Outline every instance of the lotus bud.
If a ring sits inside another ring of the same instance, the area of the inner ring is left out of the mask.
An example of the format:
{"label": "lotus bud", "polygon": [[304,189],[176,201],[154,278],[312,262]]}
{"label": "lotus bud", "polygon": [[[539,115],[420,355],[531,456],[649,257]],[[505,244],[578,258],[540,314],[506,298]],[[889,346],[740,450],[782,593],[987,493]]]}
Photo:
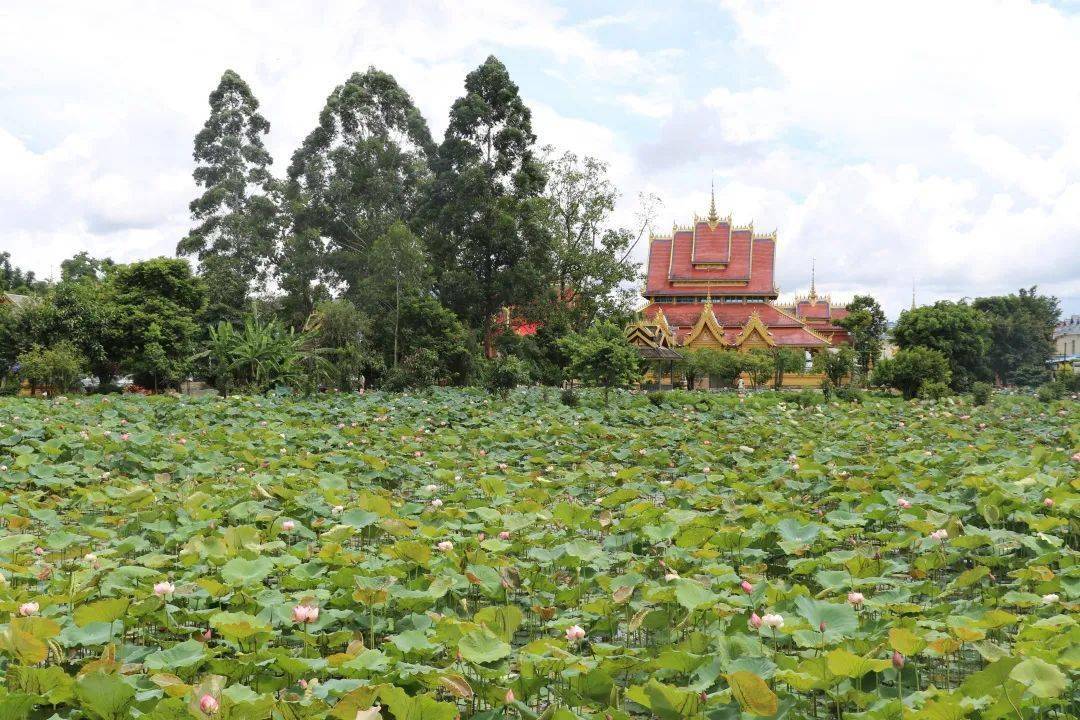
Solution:
{"label": "lotus bud", "polygon": [[903,655],[897,651],[894,650],[891,657],[892,664],[895,669],[900,670],[904,667],[905,663],[905,659]]}
{"label": "lotus bud", "polygon": [[758,616],[756,612],[753,612],[749,619],[749,624],[752,628],[756,630],[761,628],[763,623],[762,617]]}
{"label": "lotus bud", "polygon": [[823,633],[827,630],[826,629],[827,626],[825,621],[821,621],[818,626],[819,632]]}
{"label": "lotus bud", "polygon": [[512,689],[508,689],[504,697],[505,704],[510,704],[515,702],[516,698],[514,693]]}
{"label": "lotus bud", "polygon": [[746,580],[743,580],[740,584],[741,589],[748,594],[752,593],[753,589],[753,585]]}
{"label": "lotus bud", "polygon": [[200,700],[199,704],[200,710],[206,714],[215,714],[218,710],[220,706],[219,701],[210,694],[204,694]]}

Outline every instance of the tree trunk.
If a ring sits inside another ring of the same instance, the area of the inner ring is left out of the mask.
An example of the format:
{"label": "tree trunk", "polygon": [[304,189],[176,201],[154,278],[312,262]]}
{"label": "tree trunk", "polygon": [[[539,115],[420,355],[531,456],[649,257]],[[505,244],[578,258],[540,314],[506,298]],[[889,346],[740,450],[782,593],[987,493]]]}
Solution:
{"label": "tree trunk", "polygon": [[399,347],[398,343],[400,311],[400,270],[396,276],[395,299],[395,313],[394,328],[393,351],[393,367],[396,368],[398,364]]}

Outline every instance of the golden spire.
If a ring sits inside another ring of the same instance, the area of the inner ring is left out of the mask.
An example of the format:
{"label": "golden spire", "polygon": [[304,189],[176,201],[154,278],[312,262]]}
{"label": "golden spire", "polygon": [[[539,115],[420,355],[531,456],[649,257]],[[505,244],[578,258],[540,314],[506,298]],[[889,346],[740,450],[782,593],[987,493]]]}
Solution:
{"label": "golden spire", "polygon": [[913,279],[912,286],[912,295],[911,310],[916,310],[915,291],[915,282]]}
{"label": "golden spire", "polygon": [[715,226],[718,222],[719,218],[716,210],[715,201],[715,189],[713,179],[710,182],[710,192],[711,196],[708,220],[710,224]]}
{"label": "golden spire", "polygon": [[812,267],[811,282],[809,298],[812,302],[816,301],[817,297],[816,288],[816,258],[812,258]]}

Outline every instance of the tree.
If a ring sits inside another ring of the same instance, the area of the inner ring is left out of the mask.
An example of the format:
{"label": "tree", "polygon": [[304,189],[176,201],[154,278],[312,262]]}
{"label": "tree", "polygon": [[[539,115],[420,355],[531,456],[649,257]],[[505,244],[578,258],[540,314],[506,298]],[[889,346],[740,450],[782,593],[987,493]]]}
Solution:
{"label": "tree", "polygon": [[269,132],[270,124],[258,111],[259,104],[246,82],[234,70],[226,70],[217,87],[209,96],[210,116],[194,141],[194,158],[198,164],[193,174],[195,181],[205,191],[189,205],[196,226],[178,243],[177,254],[198,256],[201,274],[208,279],[210,318],[236,318],[245,306],[252,282],[264,281],[271,260],[278,231],[279,213],[271,194],[273,179],[269,170],[272,159],[261,138]]}
{"label": "tree", "polygon": [[[440,304],[438,300],[429,294],[418,294],[403,299],[400,310],[400,326],[402,330],[399,349],[400,361],[399,366],[409,358],[413,358],[409,372],[415,372],[421,369],[432,378],[432,382],[456,385],[466,384],[472,379],[476,365],[477,349],[475,339],[454,313]],[[374,345],[385,349],[392,347],[393,315],[388,313],[373,318]],[[416,386],[415,382],[409,381],[404,386]],[[400,382],[394,381],[395,386],[403,386]],[[429,356],[420,350],[431,351]]]}
{"label": "tree", "polygon": [[466,95],[453,103],[448,128],[438,153],[431,209],[437,230],[430,235],[430,247],[441,300],[475,328],[479,328],[487,350],[491,346],[493,318],[505,306],[528,307],[545,291],[550,261],[547,207],[542,195],[545,182],[543,167],[534,155],[531,116],[503,64],[493,56],[465,78]]}
{"label": "tree", "polygon": [[750,378],[753,388],[759,388],[765,385],[775,372],[775,361],[769,352],[755,349],[746,354],[744,358],[744,368]]}
{"label": "tree", "polygon": [[986,377],[988,370],[986,366],[986,355],[990,347],[990,324],[985,315],[964,302],[939,301],[933,305],[918,308],[902,313],[894,331],[894,338],[900,348],[924,347],[939,351],[948,359],[951,375],[951,387],[958,392],[965,391],[975,380]]}
{"label": "tree", "polygon": [[109,272],[116,264],[109,258],[103,258],[99,259],[91,257],[86,251],[81,251],[72,257],[61,262],[61,282],[68,283],[87,281],[101,281],[105,279]]}
{"label": "tree", "polygon": [[621,286],[637,277],[640,265],[627,259],[633,235],[629,229],[611,227],[610,223],[618,193],[608,176],[607,164],[592,157],[580,158],[570,151],[555,157],[548,157],[545,162],[547,181],[546,190],[549,230],[552,240],[552,288],[549,301],[564,309],[573,328],[580,331],[594,321],[598,314],[608,317],[629,309],[631,292]]}
{"label": "tree", "polygon": [[118,316],[117,356],[123,369],[134,373],[137,383],[146,387],[157,387],[174,384],[183,378],[189,367],[199,329],[198,321],[206,304],[207,293],[203,281],[192,274],[190,264],[184,259],[157,258],[118,267],[111,277]]}
{"label": "tree", "polygon": [[401,309],[403,300],[424,291],[429,268],[422,244],[403,222],[394,222],[387,232],[375,241],[370,254],[371,276],[361,293],[365,305],[374,313],[390,312],[393,318],[392,346],[390,367],[396,367],[398,363],[401,327]]}
{"label": "tree", "polygon": [[21,354],[18,359],[19,375],[31,384],[31,392],[43,386],[58,392],[64,392],[75,388],[82,374],[84,363],[76,348],[70,343],[62,341],[50,347],[37,346]]}
{"label": "tree", "polygon": [[835,350],[825,350],[814,356],[814,370],[824,374],[833,388],[843,385],[844,381],[854,370],[856,357],[855,353],[850,347],[842,347]]}
{"label": "tree", "polygon": [[770,352],[773,363],[773,380],[775,389],[779,389],[783,386],[784,376],[787,372],[795,373],[800,372],[804,369],[805,363],[803,351],[782,347],[773,347]]}
{"label": "tree", "polygon": [[939,351],[920,346],[901,349],[893,358],[881,360],[873,371],[872,384],[883,387],[892,387],[900,390],[906,400],[916,396],[924,383],[948,383],[951,376],[948,358]]}
{"label": "tree", "polygon": [[1036,385],[1045,380],[1048,373],[1044,362],[1053,354],[1053,330],[1060,317],[1060,308],[1057,298],[1038,294],[1035,286],[1028,289],[1021,288],[1017,294],[979,298],[971,306],[985,314],[990,325],[990,346],[987,355],[987,362],[999,383],[1008,384]]}
{"label": "tree", "polygon": [[9,251],[0,251],[0,292],[22,293],[23,294],[40,292],[46,288],[48,283],[37,280],[34,271],[25,271],[11,264]]}
{"label": "tree", "polygon": [[370,265],[372,249],[377,239],[387,234],[395,222],[413,223],[430,183],[430,162],[435,149],[427,124],[407,92],[388,74],[370,67],[365,73],[355,73],[332,92],[319,116],[319,123],[293,155],[288,172],[287,197],[294,221],[286,244],[294,254],[283,266],[283,286],[293,293],[304,293],[320,275],[332,284],[343,284],[345,295],[355,301],[374,273]]}
{"label": "tree", "polygon": [[719,388],[730,388],[746,368],[747,355],[734,350],[725,349],[717,350],[708,349],[704,351],[704,370],[710,377],[710,382],[715,380]]}
{"label": "tree", "polygon": [[847,305],[848,315],[838,320],[836,324],[847,330],[852,339],[852,346],[855,352],[860,370],[865,376],[880,354],[884,335],[887,329],[887,323],[885,314],[879,303],[873,297],[866,295],[856,295],[852,301]]}
{"label": "tree", "polygon": [[342,299],[321,303],[310,317],[304,331],[312,336],[313,347],[320,349],[332,369],[331,380],[339,390],[353,390],[363,386],[365,377],[372,363],[365,346],[369,333],[370,324],[366,316],[347,300]]}
{"label": "tree", "polygon": [[610,387],[626,386],[640,378],[640,357],[637,349],[629,344],[621,327],[611,322],[603,321],[593,325],[582,334],[574,333],[563,338],[562,342],[571,360],[570,371],[572,376],[588,384],[604,388],[605,401],[609,398]]}
{"label": "tree", "polygon": [[520,358],[512,355],[495,358],[489,361],[486,371],[485,385],[490,392],[498,394],[500,398],[506,399],[510,392],[520,384],[528,381],[531,374],[529,364]]}

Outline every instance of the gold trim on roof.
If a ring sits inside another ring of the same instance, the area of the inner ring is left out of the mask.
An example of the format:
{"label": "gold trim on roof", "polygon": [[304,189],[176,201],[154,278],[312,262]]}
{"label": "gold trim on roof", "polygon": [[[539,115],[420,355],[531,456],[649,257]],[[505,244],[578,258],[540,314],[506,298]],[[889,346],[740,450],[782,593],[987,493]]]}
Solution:
{"label": "gold trim on roof", "polygon": [[756,332],[770,347],[775,346],[776,342],[768,328],[763,322],[758,312],[753,310],[739,334],[734,340],[733,344],[740,347],[750,336]]}

